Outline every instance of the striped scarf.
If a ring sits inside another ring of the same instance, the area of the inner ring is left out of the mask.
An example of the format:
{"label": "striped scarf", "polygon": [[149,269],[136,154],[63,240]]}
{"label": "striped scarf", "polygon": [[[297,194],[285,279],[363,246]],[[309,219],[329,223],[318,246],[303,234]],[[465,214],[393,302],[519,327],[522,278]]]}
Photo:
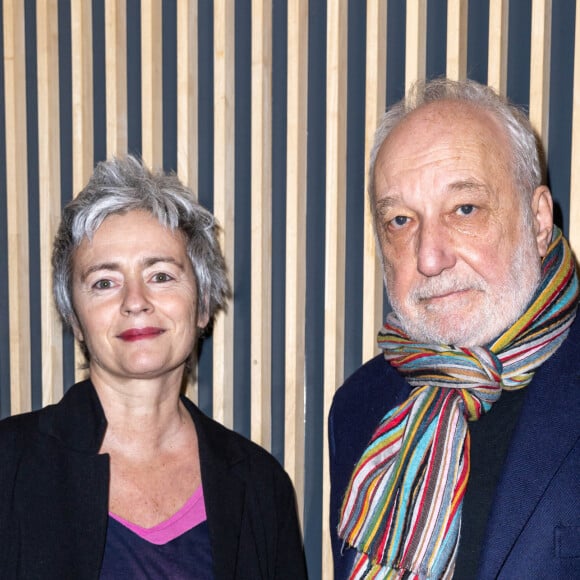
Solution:
{"label": "striped scarf", "polygon": [[384,417],[355,468],[343,501],[338,535],[358,551],[350,579],[375,578],[435,579],[452,577],[459,540],[462,504],[469,473],[469,433],[466,420],[477,420],[500,396],[502,389],[513,390],[525,387],[531,380],[536,369],[555,352],[567,335],[575,316],[578,303],[578,279],[572,254],[560,230],[555,228],[553,239],[542,265],[542,277],[538,288],[523,315],[488,347],[460,348],[455,346],[418,344],[409,339],[398,325],[394,315],[389,316],[378,340],[386,358],[414,388],[408,399]]}

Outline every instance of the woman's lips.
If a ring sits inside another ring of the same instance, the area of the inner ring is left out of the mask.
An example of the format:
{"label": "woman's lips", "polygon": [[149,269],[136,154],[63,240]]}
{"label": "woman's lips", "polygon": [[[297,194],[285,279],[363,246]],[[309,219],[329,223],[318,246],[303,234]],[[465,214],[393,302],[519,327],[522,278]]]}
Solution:
{"label": "woman's lips", "polygon": [[155,327],[147,327],[143,328],[134,328],[124,331],[118,335],[119,338],[126,341],[135,341],[154,338],[158,336],[164,332],[164,329]]}

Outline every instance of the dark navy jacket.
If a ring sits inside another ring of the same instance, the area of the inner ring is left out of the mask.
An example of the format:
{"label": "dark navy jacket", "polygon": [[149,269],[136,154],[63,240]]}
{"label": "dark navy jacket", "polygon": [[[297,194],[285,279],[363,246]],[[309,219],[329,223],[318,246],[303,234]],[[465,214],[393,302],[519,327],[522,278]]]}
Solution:
{"label": "dark navy jacket", "polygon": [[[530,384],[507,454],[488,522],[478,577],[482,580],[495,579],[516,580],[525,579],[576,580],[580,578],[580,316],[578,316],[562,346],[536,373]],[[379,422],[389,409],[405,400],[411,388],[380,354],[358,369],[336,393],[329,417],[329,438],[331,485],[330,524],[336,580],[347,578],[354,555],[354,549],[341,549],[341,542],[336,533],[342,499],[353,470]]]}
{"label": "dark navy jacket", "polygon": [[[88,381],[73,386],[59,403],[36,412],[8,418],[0,423],[0,579],[76,580],[98,579],[105,545],[108,515],[109,456],[98,453],[106,428],[106,419],[93,385]],[[293,488],[289,478],[275,459],[258,446],[207,417],[193,403],[183,398],[197,430],[202,480],[215,576],[216,580],[278,579],[293,580],[306,578],[305,562]]]}

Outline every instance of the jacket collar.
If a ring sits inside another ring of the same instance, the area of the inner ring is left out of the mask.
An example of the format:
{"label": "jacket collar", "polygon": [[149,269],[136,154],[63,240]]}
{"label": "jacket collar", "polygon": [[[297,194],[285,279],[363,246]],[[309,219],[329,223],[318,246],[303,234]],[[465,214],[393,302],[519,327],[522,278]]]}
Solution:
{"label": "jacket collar", "polygon": [[40,415],[39,424],[39,430],[55,438],[71,449],[88,454],[97,454],[101,446],[107,427],[107,421],[102,406],[90,379],[71,386],[59,403],[46,407]]}

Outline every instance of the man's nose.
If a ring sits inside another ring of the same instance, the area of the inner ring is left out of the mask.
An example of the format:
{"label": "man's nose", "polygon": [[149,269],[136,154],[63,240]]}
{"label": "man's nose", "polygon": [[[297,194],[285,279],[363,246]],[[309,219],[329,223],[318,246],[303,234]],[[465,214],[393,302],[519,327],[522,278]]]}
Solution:
{"label": "man's nose", "polygon": [[140,280],[126,280],[125,283],[122,310],[124,314],[134,314],[151,310],[152,306],[148,296],[146,284]]}
{"label": "man's nose", "polygon": [[421,225],[417,245],[417,268],[419,272],[425,276],[430,277],[439,275],[442,271],[452,268],[456,262],[456,257],[451,237],[444,225],[435,221],[431,221]]}

